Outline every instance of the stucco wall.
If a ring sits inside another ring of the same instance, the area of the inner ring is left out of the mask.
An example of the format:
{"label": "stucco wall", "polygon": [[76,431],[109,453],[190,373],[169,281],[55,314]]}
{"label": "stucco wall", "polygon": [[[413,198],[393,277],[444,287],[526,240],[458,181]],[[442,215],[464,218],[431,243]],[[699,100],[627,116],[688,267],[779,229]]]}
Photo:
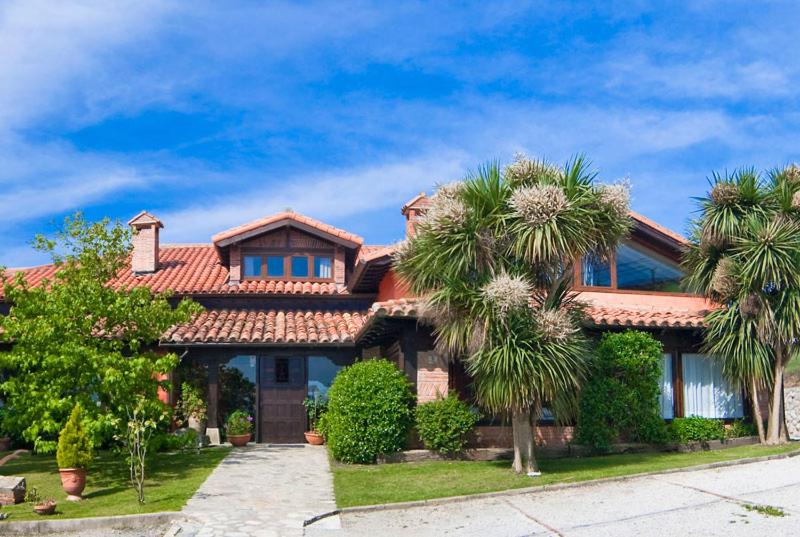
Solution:
{"label": "stucco wall", "polygon": [[789,434],[791,438],[800,438],[800,387],[787,387],[784,392],[785,400],[786,421]]}

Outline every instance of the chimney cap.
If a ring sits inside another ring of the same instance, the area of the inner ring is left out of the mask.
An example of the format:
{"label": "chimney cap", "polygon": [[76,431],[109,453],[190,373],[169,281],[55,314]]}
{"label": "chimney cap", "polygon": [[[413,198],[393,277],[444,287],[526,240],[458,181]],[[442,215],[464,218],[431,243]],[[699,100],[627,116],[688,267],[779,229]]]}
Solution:
{"label": "chimney cap", "polygon": [[155,225],[160,228],[164,227],[163,223],[156,217],[147,211],[143,210],[131,219],[128,223],[129,226],[138,227],[145,227]]}

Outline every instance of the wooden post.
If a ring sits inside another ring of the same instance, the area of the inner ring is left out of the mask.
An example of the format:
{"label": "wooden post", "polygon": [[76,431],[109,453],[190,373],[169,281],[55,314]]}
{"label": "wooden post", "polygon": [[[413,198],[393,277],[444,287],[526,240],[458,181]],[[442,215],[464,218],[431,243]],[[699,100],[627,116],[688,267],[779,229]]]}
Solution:
{"label": "wooden post", "polygon": [[219,380],[219,365],[215,360],[211,360],[207,363],[208,373],[208,391],[207,426],[210,428],[218,428],[218,418]]}

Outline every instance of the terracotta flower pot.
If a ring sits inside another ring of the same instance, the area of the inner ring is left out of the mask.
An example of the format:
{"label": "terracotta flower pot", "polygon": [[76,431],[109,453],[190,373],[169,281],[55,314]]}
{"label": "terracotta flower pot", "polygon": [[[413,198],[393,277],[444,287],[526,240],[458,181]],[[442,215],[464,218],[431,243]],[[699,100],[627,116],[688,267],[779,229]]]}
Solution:
{"label": "terracotta flower pot", "polygon": [[67,500],[72,501],[81,501],[81,494],[85,488],[86,480],[86,470],[81,468],[69,468],[67,469],[59,469],[63,489],[68,495]]}
{"label": "terracotta flower pot", "polygon": [[249,432],[248,434],[238,435],[228,435],[227,439],[232,445],[236,447],[240,447],[244,446],[249,442],[251,438],[251,434]]}
{"label": "terracotta flower pot", "polygon": [[51,515],[55,512],[57,504],[53,501],[48,501],[38,504],[36,504],[33,509],[37,514],[42,515]]}
{"label": "terracotta flower pot", "polygon": [[324,445],[324,437],[319,433],[315,431],[309,431],[304,433],[305,438],[308,443],[312,445]]}
{"label": "terracotta flower pot", "polygon": [[9,437],[0,437],[0,452],[5,451],[7,451],[11,449],[11,438]]}

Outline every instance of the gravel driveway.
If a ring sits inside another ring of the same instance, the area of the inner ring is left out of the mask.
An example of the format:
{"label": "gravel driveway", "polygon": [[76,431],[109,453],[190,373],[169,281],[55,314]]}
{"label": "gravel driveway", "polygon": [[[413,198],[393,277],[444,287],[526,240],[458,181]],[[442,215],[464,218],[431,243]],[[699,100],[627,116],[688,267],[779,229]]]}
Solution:
{"label": "gravel driveway", "polygon": [[[511,536],[536,535],[577,536],[682,536],[691,535],[714,536],[796,536],[800,534],[800,457],[723,468],[636,478],[620,482],[590,485],[576,488],[470,501],[446,505],[341,515],[342,529],[336,535],[389,537],[395,535],[434,536]],[[786,516],[770,516],[746,509],[744,503],[777,506]],[[321,529],[317,532],[312,525],[307,528],[307,536],[332,534]]]}

